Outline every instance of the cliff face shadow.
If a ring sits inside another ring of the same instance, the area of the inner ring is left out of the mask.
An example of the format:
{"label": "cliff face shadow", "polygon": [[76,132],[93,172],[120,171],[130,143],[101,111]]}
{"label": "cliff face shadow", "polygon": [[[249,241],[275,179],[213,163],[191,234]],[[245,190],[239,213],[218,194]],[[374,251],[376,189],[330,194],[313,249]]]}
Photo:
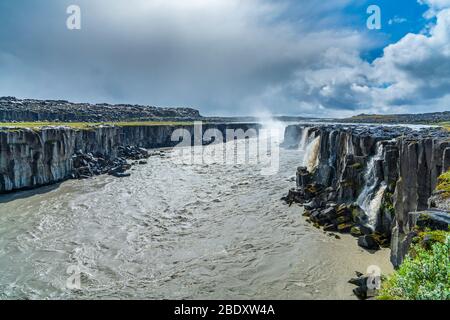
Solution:
{"label": "cliff face shadow", "polygon": [[0,204],[4,203],[8,203],[19,199],[24,199],[37,195],[44,194],[50,192],[59,188],[62,182],[58,182],[53,184],[36,188],[32,189],[26,189],[18,191],[13,191],[8,193],[0,194]]}

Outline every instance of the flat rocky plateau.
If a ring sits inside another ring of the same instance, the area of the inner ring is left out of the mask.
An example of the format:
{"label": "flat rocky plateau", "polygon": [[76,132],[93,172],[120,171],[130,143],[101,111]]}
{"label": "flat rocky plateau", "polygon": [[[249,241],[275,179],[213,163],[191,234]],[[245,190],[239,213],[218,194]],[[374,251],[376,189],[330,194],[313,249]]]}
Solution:
{"label": "flat rocky plateau", "polygon": [[198,110],[191,108],[165,108],[150,106],[123,104],[114,105],[108,104],[73,103],[65,100],[51,100],[19,99],[12,97],[0,97],[0,121],[6,122],[19,121],[53,121],[76,122],[96,122],[125,121],[138,120],[142,121],[149,120],[194,120],[202,118]]}

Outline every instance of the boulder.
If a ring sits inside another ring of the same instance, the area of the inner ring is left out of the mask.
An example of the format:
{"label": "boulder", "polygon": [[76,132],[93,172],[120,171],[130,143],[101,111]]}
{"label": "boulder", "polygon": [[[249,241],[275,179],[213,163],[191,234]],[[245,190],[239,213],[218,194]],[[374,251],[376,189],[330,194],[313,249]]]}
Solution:
{"label": "boulder", "polygon": [[321,212],[319,211],[313,211],[310,216],[311,221],[317,223],[319,223],[321,219],[320,218]]}
{"label": "boulder", "polygon": [[343,224],[351,221],[351,218],[348,216],[341,216],[336,218],[337,224]]}
{"label": "boulder", "polygon": [[359,225],[359,229],[363,235],[369,235],[373,234],[373,231],[371,227],[364,225]]}
{"label": "boulder", "polygon": [[325,218],[330,220],[335,218],[336,216],[336,211],[334,207],[330,207],[330,208],[325,209],[321,211],[321,215]]}
{"label": "boulder", "polygon": [[363,223],[365,222],[367,218],[365,212],[358,206],[360,205],[353,205],[351,209],[351,217],[353,222],[358,224]]}
{"label": "boulder", "polygon": [[379,244],[378,243],[372,235],[365,235],[358,238],[358,245],[363,248],[370,250],[379,250],[380,248]]}
{"label": "boulder", "polygon": [[414,212],[410,213],[410,219],[415,220],[415,225],[422,229],[428,228],[432,230],[440,230],[445,231],[449,230],[450,222],[450,212],[446,211],[434,210],[427,210],[429,211],[418,212]]}
{"label": "boulder", "polygon": [[342,204],[338,206],[337,211],[337,216],[346,216],[351,217],[351,210],[350,206],[349,206],[345,204]]}
{"label": "boulder", "polygon": [[333,232],[337,231],[337,226],[333,224],[328,224],[324,226],[323,230],[327,232]]}
{"label": "boulder", "polygon": [[317,198],[315,198],[309,202],[303,205],[306,210],[312,210],[320,208],[321,206],[320,200]]}

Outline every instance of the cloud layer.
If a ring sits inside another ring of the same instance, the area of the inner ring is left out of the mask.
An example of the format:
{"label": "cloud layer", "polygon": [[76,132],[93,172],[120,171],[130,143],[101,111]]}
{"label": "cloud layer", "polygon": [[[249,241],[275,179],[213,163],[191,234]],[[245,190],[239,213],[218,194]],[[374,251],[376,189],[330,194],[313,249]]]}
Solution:
{"label": "cloud layer", "polygon": [[82,10],[82,31],[70,31],[65,28],[65,10],[71,1],[43,1],[25,13],[19,5],[0,4],[2,30],[0,36],[0,95],[41,98],[60,98],[78,101],[139,103],[165,106],[178,105],[198,107],[205,114],[241,115],[252,114],[262,109],[281,114],[318,115],[348,115],[363,112],[415,112],[448,109],[450,80],[450,13],[448,0],[421,0],[438,19],[427,34],[411,34],[384,49],[384,56],[370,63],[361,58],[361,53],[376,45],[375,40],[362,31],[351,30],[345,24],[344,10],[353,0],[334,0],[321,4],[311,0],[302,1],[236,0],[161,0],[77,1]]}

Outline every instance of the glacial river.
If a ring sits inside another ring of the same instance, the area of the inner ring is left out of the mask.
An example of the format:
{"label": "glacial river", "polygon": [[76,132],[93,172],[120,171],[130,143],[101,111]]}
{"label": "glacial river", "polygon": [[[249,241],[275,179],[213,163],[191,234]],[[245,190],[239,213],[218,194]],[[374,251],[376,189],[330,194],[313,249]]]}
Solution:
{"label": "glacial river", "polygon": [[[58,185],[6,195],[0,197],[0,298],[41,299],[259,299],[355,299],[351,291],[354,287],[347,283],[356,270],[365,272],[368,266],[377,265],[385,272],[391,272],[387,249],[371,254],[358,247],[354,238],[345,236],[338,240],[307,223],[299,206],[288,207],[280,200],[295,183],[293,179],[303,151],[281,149],[279,171],[272,175],[261,175],[261,164],[227,164],[221,163],[195,164],[180,160],[186,156],[169,149],[161,156],[152,156],[146,165],[135,165],[131,177],[120,179],[106,176],[80,181],[71,180]],[[80,274],[79,288],[67,287],[68,278],[73,280],[79,270]],[[208,146],[203,149],[208,153],[214,147]]]}

